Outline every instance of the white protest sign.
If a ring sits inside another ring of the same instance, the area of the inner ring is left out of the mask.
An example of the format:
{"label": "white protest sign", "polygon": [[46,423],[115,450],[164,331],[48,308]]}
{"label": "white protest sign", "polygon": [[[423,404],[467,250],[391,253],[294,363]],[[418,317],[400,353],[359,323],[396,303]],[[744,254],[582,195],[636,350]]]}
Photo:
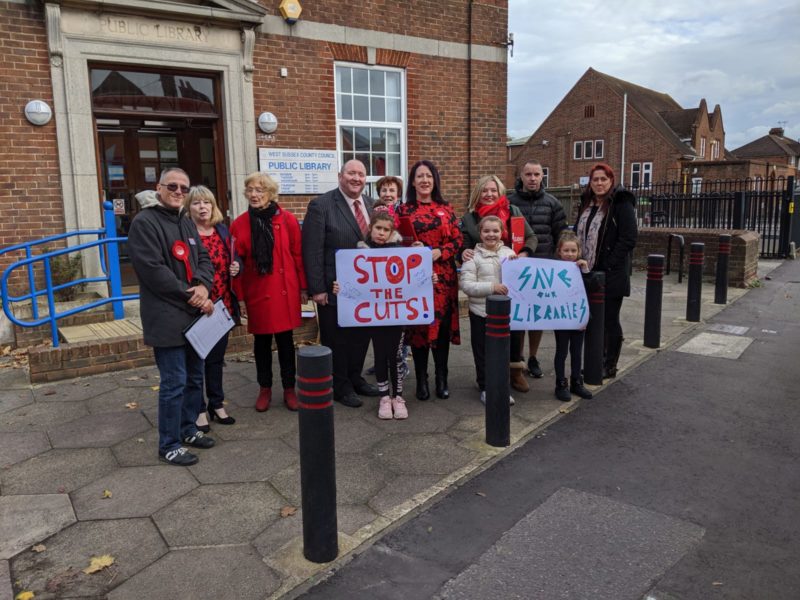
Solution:
{"label": "white protest sign", "polygon": [[405,248],[338,250],[336,254],[336,272],[340,290],[337,296],[338,324],[344,327],[359,326],[406,325],[430,324],[434,318],[432,275],[432,257],[430,248]]}
{"label": "white protest sign", "polygon": [[508,294],[511,299],[510,330],[569,330],[580,329],[586,326],[589,316],[588,303],[579,267],[574,262],[534,258],[521,258],[505,261],[502,266],[502,281],[508,288]]}

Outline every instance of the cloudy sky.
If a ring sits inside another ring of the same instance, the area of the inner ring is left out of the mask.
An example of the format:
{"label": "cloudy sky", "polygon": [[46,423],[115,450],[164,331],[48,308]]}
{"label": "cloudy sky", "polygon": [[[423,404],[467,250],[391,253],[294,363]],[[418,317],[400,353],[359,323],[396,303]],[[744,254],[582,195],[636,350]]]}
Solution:
{"label": "cloudy sky", "polygon": [[731,150],[768,133],[769,128],[783,125],[788,137],[800,139],[800,2],[796,0],[659,0],[552,1],[540,0],[509,0],[509,30],[515,37],[514,57],[509,59],[508,132],[513,138],[532,134],[589,67],[612,76],[671,95],[683,108],[695,108],[704,97],[710,110],[720,104],[726,133],[726,147]]}

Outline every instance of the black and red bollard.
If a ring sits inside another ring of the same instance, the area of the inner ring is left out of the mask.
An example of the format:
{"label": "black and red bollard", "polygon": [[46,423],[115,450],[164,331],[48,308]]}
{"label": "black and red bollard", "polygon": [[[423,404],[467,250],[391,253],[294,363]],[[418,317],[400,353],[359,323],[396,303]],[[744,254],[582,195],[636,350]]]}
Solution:
{"label": "black and red bollard", "polygon": [[699,322],[701,313],[701,304],[702,276],[704,261],[704,243],[700,242],[693,242],[690,247],[687,294],[686,320],[692,322]]}
{"label": "black and red bollard", "polygon": [[602,380],[604,357],[604,323],[605,301],[605,273],[601,272],[593,273],[597,283],[595,291],[588,293],[589,311],[590,315],[585,334],[584,353],[584,382],[593,385],[602,385]]}
{"label": "black and red bollard", "polygon": [[643,343],[646,348],[659,348],[660,344],[663,289],[663,282],[665,259],[664,255],[652,254],[648,256],[644,324],[644,334]]}
{"label": "black and red bollard", "polygon": [[486,387],[485,425],[486,431],[486,444],[496,447],[506,447],[510,445],[510,406],[509,402],[510,386],[509,358],[510,354],[510,297],[501,295],[490,295],[485,302],[487,315],[485,353]]}
{"label": "black and red bollard", "polygon": [[728,271],[729,259],[731,251],[731,242],[732,236],[729,234],[723,234],[719,235],[718,252],[716,267],[715,294],[714,304],[727,304],[728,277]]}
{"label": "black and red bollard", "polygon": [[325,563],[334,560],[338,554],[334,428],[332,374],[332,351],[324,346],[305,346],[297,351],[299,415],[299,434],[303,535],[303,551],[305,558],[314,563]]}

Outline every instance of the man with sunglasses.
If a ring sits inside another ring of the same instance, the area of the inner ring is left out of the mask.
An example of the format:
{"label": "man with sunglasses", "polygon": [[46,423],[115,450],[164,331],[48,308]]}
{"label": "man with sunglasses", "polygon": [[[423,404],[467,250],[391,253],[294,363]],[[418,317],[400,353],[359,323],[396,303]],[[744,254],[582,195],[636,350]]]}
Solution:
{"label": "man with sunglasses", "polygon": [[198,457],[184,449],[183,444],[198,448],[211,448],[215,441],[198,430],[195,423],[203,400],[195,396],[203,390],[203,361],[183,337],[183,331],[200,312],[210,314],[214,308],[208,294],[213,282],[213,266],[192,220],[181,215],[184,198],[189,191],[189,177],[182,169],[174,167],[163,170],[157,188],[158,203],[141,210],[132,221],[128,238],[128,251],[140,285],[140,310],[145,344],[152,346],[160,376],[158,418],[160,459],[170,464],[185,466],[197,463]]}

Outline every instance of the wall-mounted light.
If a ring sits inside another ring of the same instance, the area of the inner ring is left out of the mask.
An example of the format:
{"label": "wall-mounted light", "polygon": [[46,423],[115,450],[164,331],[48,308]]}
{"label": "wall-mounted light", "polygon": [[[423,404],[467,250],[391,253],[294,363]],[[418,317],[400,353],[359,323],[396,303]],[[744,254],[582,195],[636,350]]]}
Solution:
{"label": "wall-mounted light", "polygon": [[542,140],[541,144],[543,147],[547,147],[549,144],[549,140],[543,139],[545,140]]}
{"label": "wall-mounted light", "polygon": [[24,113],[28,121],[33,124],[38,126],[42,126],[48,123],[52,117],[52,110],[46,102],[42,100],[32,100],[27,103],[24,109]]}
{"label": "wall-mounted light", "polygon": [[277,129],[278,125],[278,121],[276,117],[273,113],[269,112],[264,112],[259,115],[258,121],[258,125],[262,132],[269,134],[274,133]]}
{"label": "wall-mounted light", "polygon": [[292,25],[298,21],[302,12],[302,7],[299,0],[282,0],[279,6],[279,12],[286,22],[287,24]]}

